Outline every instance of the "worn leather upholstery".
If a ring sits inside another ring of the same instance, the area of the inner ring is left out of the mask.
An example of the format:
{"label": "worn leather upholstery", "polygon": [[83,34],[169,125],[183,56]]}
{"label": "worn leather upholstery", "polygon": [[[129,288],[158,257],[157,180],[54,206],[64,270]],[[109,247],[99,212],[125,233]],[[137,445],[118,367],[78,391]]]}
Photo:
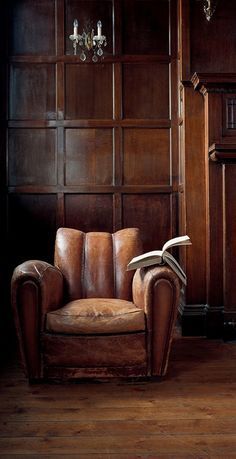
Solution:
{"label": "worn leather upholstery", "polygon": [[75,300],[58,309],[47,314],[46,325],[46,330],[53,333],[74,334],[109,334],[143,331],[145,331],[145,317],[143,309],[137,307],[131,302],[117,299],[97,298],[85,299]]}
{"label": "worn leather upholstery", "polygon": [[175,274],[165,266],[139,269],[135,272],[125,270],[131,258],[143,252],[139,230],[135,228],[127,228],[113,234],[100,232],[84,233],[76,229],[60,228],[56,234],[54,266],[38,260],[27,261],[15,269],[12,279],[12,302],[18,339],[24,368],[29,379],[126,376],[141,376],[162,375],[166,372],[173,330],[179,299],[179,283]]}

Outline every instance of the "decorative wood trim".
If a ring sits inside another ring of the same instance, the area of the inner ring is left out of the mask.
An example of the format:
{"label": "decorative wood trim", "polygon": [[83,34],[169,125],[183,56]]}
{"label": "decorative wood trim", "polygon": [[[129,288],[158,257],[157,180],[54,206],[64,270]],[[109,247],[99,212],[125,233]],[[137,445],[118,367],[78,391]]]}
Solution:
{"label": "decorative wood trim", "polygon": [[232,94],[233,93],[227,93],[223,95],[222,108],[222,116],[223,120],[222,133],[223,137],[236,137],[236,93]]}
{"label": "decorative wood trim", "polygon": [[[182,324],[182,336],[205,336],[208,338],[219,338],[226,337],[226,332],[225,328],[230,327],[232,321],[236,326],[236,321],[230,319],[228,322],[224,320],[225,315],[223,306],[211,307],[207,304],[195,304],[190,305],[187,304],[180,309],[180,320]],[[236,313],[235,318],[236,320]]]}
{"label": "decorative wood trim", "polygon": [[65,224],[65,211],[64,207],[65,207],[64,197],[64,193],[58,193],[57,200],[57,227],[63,227]]}
{"label": "decorative wood trim", "polygon": [[49,127],[53,128],[58,127],[75,128],[79,127],[83,128],[110,127],[140,127],[162,129],[171,129],[171,121],[168,119],[118,119],[114,120],[108,119],[99,119],[101,120],[94,119],[84,120],[86,119],[67,120],[59,119],[57,120],[19,120],[9,121],[6,125],[10,128],[42,128]]}
{"label": "decorative wood trim", "polygon": [[113,231],[115,232],[121,229],[122,227],[122,197],[121,193],[114,193],[113,198]]}
{"label": "decorative wood trim", "polygon": [[188,87],[192,88],[192,86],[193,86],[191,81],[190,79],[188,80],[183,79],[182,78],[181,83],[184,88],[188,88]]}
{"label": "decorative wood trim", "polygon": [[209,151],[209,155],[211,160],[214,161],[222,162],[229,161],[236,161],[236,144],[231,144],[225,143],[219,144],[215,143],[210,146]]}
{"label": "decorative wood trim", "polygon": [[179,28],[178,32],[179,36],[179,47],[180,69],[180,80],[189,80],[191,75],[191,70],[190,47],[190,5],[189,0],[179,0]]}
{"label": "decorative wood trim", "polygon": [[192,77],[191,81],[194,87],[194,89],[200,91],[203,95],[207,92],[236,92],[236,73],[231,73],[233,74],[227,73],[228,74],[220,73],[197,73],[195,72]]}
{"label": "decorative wood trim", "polygon": [[[15,56],[10,56],[6,59],[8,63],[56,63],[60,62],[78,64],[83,66],[84,64],[80,59],[79,55],[54,55],[50,56],[42,55],[33,56],[21,55]],[[165,63],[167,64],[171,62],[171,56],[169,55],[155,54],[149,55],[138,55],[116,55],[104,56],[103,60],[98,63],[101,65],[108,64],[117,62],[124,63],[129,62],[127,63],[152,62]],[[93,62],[87,62],[86,66],[87,65],[94,66]]]}
{"label": "decorative wood trim", "polygon": [[121,3],[119,0],[113,0],[113,54],[116,55],[121,55],[122,53],[122,19],[121,21],[122,16]]}
{"label": "decorative wood trim", "polygon": [[182,304],[180,311],[180,320],[182,327],[182,336],[206,336],[206,317],[208,306],[204,304],[186,304],[184,307]]}
{"label": "decorative wood trim", "polygon": [[8,187],[8,192],[11,193],[28,194],[26,193],[33,194],[56,193],[60,192],[67,193],[81,193],[85,194],[90,193],[102,194],[111,193],[140,194],[144,193],[147,194],[171,194],[175,191],[173,187],[168,185],[166,186],[141,186],[143,185],[135,186],[123,186],[119,185],[115,186],[111,185],[107,185],[103,186],[99,185],[95,186],[91,185],[71,186],[65,186],[61,185],[55,186],[42,186],[26,185],[24,186],[12,186]]}
{"label": "decorative wood trim", "polygon": [[65,34],[65,28],[64,26],[65,22],[64,15],[65,17],[64,4],[64,0],[55,0],[55,7],[56,11],[55,20],[55,29],[56,41],[55,39],[56,45],[56,54],[59,55],[63,55],[64,53],[64,48],[65,44],[64,40]]}
{"label": "decorative wood trim", "polygon": [[236,341],[236,320],[232,320],[228,322],[224,322],[223,333],[223,337],[224,341]]}
{"label": "decorative wood trim", "polygon": [[209,338],[221,338],[223,337],[224,315],[224,309],[223,305],[219,306],[211,306],[207,305],[206,312],[206,336]]}

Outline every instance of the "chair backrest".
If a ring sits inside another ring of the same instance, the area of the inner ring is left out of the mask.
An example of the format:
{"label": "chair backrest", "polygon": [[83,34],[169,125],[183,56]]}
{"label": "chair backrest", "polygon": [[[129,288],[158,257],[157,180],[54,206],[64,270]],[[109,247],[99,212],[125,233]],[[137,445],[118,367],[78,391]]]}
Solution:
{"label": "chair backrest", "polygon": [[57,232],[55,246],[55,254],[54,263],[62,272],[64,276],[67,290],[67,300],[69,301],[81,298],[116,298],[128,300],[132,300],[132,279],[135,271],[126,271],[127,264],[133,257],[142,253],[142,244],[138,228],[128,228],[118,231],[113,234],[102,232],[94,232],[84,233],[78,230],[69,228],[60,228]]}

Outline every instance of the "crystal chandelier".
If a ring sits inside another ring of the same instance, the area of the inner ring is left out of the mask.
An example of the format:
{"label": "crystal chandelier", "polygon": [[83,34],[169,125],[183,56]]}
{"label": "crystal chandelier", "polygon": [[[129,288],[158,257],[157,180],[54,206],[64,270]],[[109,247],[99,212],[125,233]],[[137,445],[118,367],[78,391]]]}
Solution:
{"label": "crystal chandelier", "polygon": [[92,52],[92,61],[96,62],[103,57],[104,52],[102,47],[107,45],[106,36],[102,35],[102,24],[100,20],[97,23],[97,35],[94,34],[94,29],[89,27],[83,30],[82,35],[78,34],[78,22],[75,18],[73,25],[74,29],[73,34],[68,37],[72,41],[74,50],[74,55],[77,55],[77,51],[79,48],[79,56],[82,61],[86,61],[87,58],[89,58]]}

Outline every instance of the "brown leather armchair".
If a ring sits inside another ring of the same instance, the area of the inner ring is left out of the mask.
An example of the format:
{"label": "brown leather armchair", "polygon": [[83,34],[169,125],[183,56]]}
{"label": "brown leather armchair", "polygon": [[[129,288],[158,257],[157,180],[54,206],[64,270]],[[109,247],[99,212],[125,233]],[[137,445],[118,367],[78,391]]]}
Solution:
{"label": "brown leather armchair", "polygon": [[12,278],[12,301],[16,327],[24,369],[30,381],[45,378],[60,379],[88,377],[117,377],[165,375],[179,299],[180,288],[177,276],[166,266],[143,268],[136,271],[126,271],[126,267],[131,258],[143,252],[138,228],[123,229],[114,234],[99,232],[84,233],[78,230],[61,227],[57,232],[55,247],[55,259],[54,266],[42,261],[27,261],[16,268]]}

